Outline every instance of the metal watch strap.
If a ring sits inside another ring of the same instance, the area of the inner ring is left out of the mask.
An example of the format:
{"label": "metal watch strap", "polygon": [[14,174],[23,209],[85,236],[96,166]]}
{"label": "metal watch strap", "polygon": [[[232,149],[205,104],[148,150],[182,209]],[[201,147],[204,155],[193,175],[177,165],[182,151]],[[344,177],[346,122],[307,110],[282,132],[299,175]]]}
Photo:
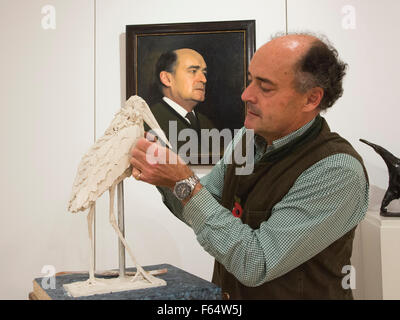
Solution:
{"label": "metal watch strap", "polygon": [[191,176],[192,177],[187,178],[188,183],[192,186],[192,193],[197,183],[201,181],[200,180],[195,174]]}
{"label": "metal watch strap", "polygon": [[[200,182],[200,179],[194,174],[188,178],[176,182],[173,193],[179,200],[183,200],[188,198],[192,193],[197,183]],[[183,184],[190,188],[190,192],[189,192],[186,194],[181,194],[181,192],[179,190],[177,194],[177,191],[182,184]]]}

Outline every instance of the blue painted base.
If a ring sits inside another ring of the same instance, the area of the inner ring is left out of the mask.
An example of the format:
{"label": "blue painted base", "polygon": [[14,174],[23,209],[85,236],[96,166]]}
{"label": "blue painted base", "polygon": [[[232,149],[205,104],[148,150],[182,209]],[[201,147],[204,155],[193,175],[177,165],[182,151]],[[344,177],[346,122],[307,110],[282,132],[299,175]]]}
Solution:
{"label": "blue painted base", "polygon": [[[74,298],[69,296],[63,287],[64,284],[79,281],[83,281],[88,279],[88,273],[76,274],[69,274],[61,275],[56,277],[56,289],[44,289],[41,285],[43,278],[37,278],[34,280],[40,289],[44,291],[52,300],[221,300],[221,289],[214,284],[189,273],[169,264],[159,264],[161,265],[146,266],[143,268],[147,271],[167,268],[169,272],[156,276],[167,281],[167,286],[160,287],[126,291],[103,294],[98,294],[90,296]],[[136,268],[127,268],[127,271],[136,271]],[[106,279],[111,277],[102,277]]]}

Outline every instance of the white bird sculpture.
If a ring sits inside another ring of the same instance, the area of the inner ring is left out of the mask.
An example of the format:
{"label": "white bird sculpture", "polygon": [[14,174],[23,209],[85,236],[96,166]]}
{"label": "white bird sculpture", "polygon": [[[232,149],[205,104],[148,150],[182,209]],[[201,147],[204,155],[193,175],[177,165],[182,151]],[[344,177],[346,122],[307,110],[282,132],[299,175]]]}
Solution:
{"label": "white bird sculpture", "polygon": [[131,281],[139,279],[146,279],[150,284],[155,286],[160,285],[160,280],[143,269],[137,262],[123,235],[117,225],[114,213],[114,201],[115,187],[125,178],[131,176],[132,169],[129,159],[129,154],[132,147],[140,137],[144,137],[144,128],[143,121],[147,122],[151,129],[157,132],[161,139],[170,145],[168,141],[149,108],[146,102],[140,96],[131,96],[117,113],[103,136],[99,138],[83,157],[78,167],[77,174],[73,186],[68,208],[73,213],[90,209],[87,217],[91,250],[88,285],[95,284],[98,279],[94,277],[94,247],[92,231],[93,227],[94,207],[95,201],[108,189],[110,198],[109,216],[110,222],[131,258],[137,269],[135,276]]}

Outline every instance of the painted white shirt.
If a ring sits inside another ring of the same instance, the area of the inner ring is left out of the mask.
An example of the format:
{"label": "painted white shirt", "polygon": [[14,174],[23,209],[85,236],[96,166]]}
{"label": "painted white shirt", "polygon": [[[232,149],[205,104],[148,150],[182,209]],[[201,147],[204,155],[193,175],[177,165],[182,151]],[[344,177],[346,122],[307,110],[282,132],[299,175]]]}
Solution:
{"label": "painted white shirt", "polygon": [[[186,109],[185,109],[174,101],[164,96],[163,99],[168,105],[169,105],[179,114],[190,124],[190,121],[186,118],[186,114],[188,113]],[[192,112],[195,114],[195,113],[193,110]]]}

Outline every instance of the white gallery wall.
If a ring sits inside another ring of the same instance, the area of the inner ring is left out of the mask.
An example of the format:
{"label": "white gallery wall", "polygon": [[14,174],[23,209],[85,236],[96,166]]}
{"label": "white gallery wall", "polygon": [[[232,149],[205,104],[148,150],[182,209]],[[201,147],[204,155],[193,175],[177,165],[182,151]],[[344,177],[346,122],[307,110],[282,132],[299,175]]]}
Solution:
{"label": "white gallery wall", "polygon": [[[1,148],[0,255],[0,299],[26,299],[32,288],[32,279],[46,275],[41,270],[46,265],[53,265],[56,272],[87,269],[89,259],[86,214],[71,215],[66,209],[72,184],[80,158],[96,138],[100,137],[125,99],[125,25],[256,19],[256,48],[268,41],[271,35],[288,27],[289,31],[309,30],[325,34],[337,48],[342,59],[349,64],[343,97],[326,115],[332,129],[340,133],[351,142],[364,158],[373,189],[379,194],[385,191],[387,186],[387,170],[383,160],[371,149],[357,141],[361,137],[383,146],[399,156],[397,94],[400,48],[395,36],[400,24],[396,16],[400,10],[400,3],[396,0],[343,1],[339,0],[294,0],[202,1],[200,6],[181,0],[162,1],[116,0],[29,0],[0,0],[0,96],[2,101],[0,111]],[[193,231],[173,216],[163,205],[156,188],[128,178],[125,183],[125,222],[127,239],[141,265],[169,263],[206,279],[211,280],[213,260],[197,243]],[[108,196],[106,193],[96,204],[96,265],[98,269],[117,268],[117,238],[108,222]],[[207,173],[208,167],[195,169],[202,174]],[[127,255],[127,265],[132,267],[132,262]]]}
{"label": "white gallery wall", "polygon": [[[0,95],[1,99],[0,118],[1,142],[0,188],[1,192],[0,211],[1,218],[0,227],[0,299],[26,299],[34,277],[43,276],[41,272],[44,265],[53,265],[57,271],[87,267],[86,235],[87,229],[82,218],[68,214],[66,207],[70,192],[72,180],[81,156],[93,140],[94,132],[93,110],[94,94],[93,0],[9,1],[0,0],[0,66]],[[48,28],[54,26],[45,18],[52,10],[48,6],[43,15],[41,9],[49,4],[56,9],[56,29]]]}

